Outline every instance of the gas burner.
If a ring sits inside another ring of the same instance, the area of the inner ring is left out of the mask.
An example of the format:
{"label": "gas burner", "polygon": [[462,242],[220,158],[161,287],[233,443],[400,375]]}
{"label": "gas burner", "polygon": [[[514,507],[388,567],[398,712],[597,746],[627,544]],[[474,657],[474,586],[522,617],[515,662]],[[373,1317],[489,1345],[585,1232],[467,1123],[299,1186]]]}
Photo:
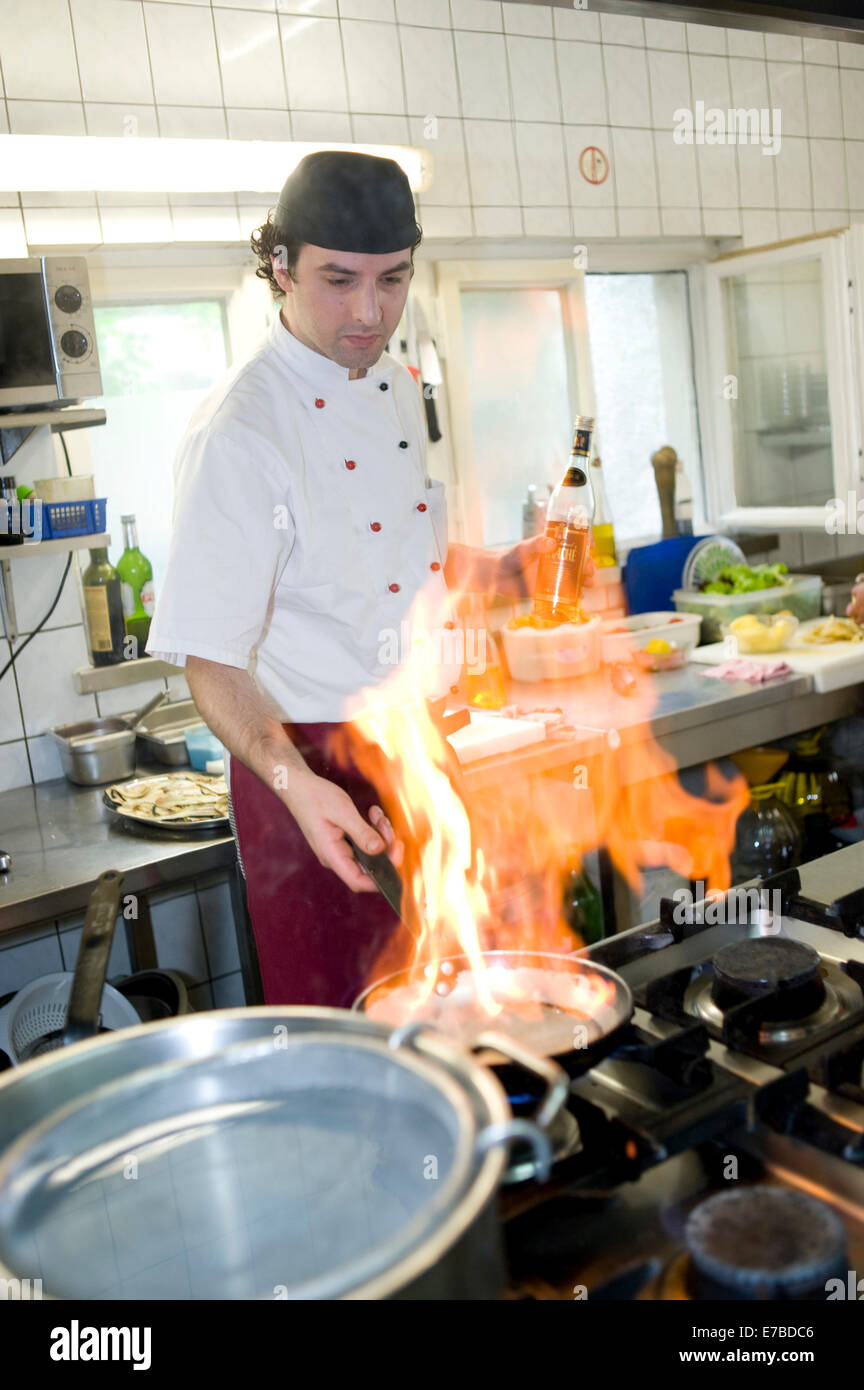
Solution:
{"label": "gas burner", "polygon": [[737,1187],[704,1199],[691,1213],[685,1228],[686,1253],[678,1256],[666,1272],[660,1297],[717,1300],[824,1300],[827,1280],[845,1277],[848,1264],[846,1230],[832,1207],[800,1191],[758,1185]]}
{"label": "gas burner", "polygon": [[752,999],[765,997],[766,1020],[804,1018],[815,1012],[825,1000],[825,988],[820,975],[820,956],[811,946],[777,936],[754,938],[732,943],[719,950],[713,958],[712,1000],[720,1009],[725,1010]]}
{"label": "gas burner", "polygon": [[758,1008],[758,1031],[753,1038],[762,1046],[793,1044],[817,1034],[827,1026],[860,1008],[861,996],[858,986],[834,964],[822,961],[817,951],[807,944],[781,937],[758,937],[728,944],[714,955],[709,972],[701,974],[687,986],[683,1002],[685,1011],[708,1025],[714,1033],[722,1035],[728,1012],[744,1004]]}

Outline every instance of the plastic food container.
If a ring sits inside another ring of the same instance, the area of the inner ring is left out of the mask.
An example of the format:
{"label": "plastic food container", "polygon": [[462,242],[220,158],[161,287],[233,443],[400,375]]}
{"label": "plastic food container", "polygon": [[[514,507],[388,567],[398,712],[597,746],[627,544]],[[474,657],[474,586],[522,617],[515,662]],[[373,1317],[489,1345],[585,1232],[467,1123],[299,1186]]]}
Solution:
{"label": "plastic food container", "polygon": [[582,624],[564,624],[555,628],[537,629],[526,626],[515,629],[504,628],[501,633],[506,658],[512,679],[519,682],[531,682],[566,679],[591,673],[600,666],[600,640],[602,624],[598,618],[593,618]]}
{"label": "plastic food container", "polygon": [[604,621],[602,625],[601,651],[603,661],[610,664],[626,662],[638,652],[642,652],[650,641],[659,640],[668,642],[683,653],[684,661],[699,641],[700,620],[697,615],[677,614],[673,611],[658,611],[636,614],[626,618]]}
{"label": "plastic food container", "polygon": [[786,647],[798,628],[799,622],[797,618],[788,614],[747,614],[722,625],[723,638],[734,642],[740,655],[758,655],[774,653]]}
{"label": "plastic food container", "polygon": [[38,479],[33,484],[34,494],[45,502],[67,502],[88,500],[95,497],[94,479],[93,475],[76,475],[71,477],[58,477]]}
{"label": "plastic food container", "polygon": [[203,773],[213,774],[224,773],[225,748],[207,726],[201,725],[195,728],[185,730],[184,737],[187,753],[193,769]]}
{"label": "plastic food container", "polygon": [[819,575],[790,575],[786,583],[775,587],[748,593],[726,595],[692,590],[675,590],[673,597],[676,609],[680,612],[698,614],[702,620],[701,643],[706,644],[721,640],[723,625],[747,613],[770,614],[787,608],[801,621],[820,616],[822,581]]}

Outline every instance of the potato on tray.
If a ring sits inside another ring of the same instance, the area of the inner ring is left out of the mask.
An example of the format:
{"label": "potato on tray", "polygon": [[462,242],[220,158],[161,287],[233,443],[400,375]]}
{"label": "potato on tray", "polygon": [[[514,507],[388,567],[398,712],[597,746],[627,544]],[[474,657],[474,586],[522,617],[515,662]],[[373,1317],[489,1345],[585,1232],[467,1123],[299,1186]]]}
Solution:
{"label": "potato on tray", "polygon": [[738,653],[742,655],[768,654],[777,652],[786,647],[798,628],[798,619],[788,611],[782,610],[775,614],[744,614],[721,626],[725,638],[733,637],[736,641]]}

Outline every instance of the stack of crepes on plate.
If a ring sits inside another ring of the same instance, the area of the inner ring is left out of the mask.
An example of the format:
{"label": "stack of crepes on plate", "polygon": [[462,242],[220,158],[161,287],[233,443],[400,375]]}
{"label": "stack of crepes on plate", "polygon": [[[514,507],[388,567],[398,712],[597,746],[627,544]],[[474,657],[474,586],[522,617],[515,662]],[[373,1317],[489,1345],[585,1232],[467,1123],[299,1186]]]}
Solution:
{"label": "stack of crepes on plate", "polygon": [[207,775],[189,771],[135,779],[108,787],[105,795],[121,814],[153,823],[178,823],[228,818],[228,790],[224,777]]}

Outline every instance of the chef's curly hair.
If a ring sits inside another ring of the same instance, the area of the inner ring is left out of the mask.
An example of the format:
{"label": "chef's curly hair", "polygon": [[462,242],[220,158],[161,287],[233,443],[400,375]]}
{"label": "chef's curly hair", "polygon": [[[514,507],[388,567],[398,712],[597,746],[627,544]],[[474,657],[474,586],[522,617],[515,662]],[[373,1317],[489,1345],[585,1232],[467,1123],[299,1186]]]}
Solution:
{"label": "chef's curly hair", "polygon": [[[274,298],[281,298],[284,294],[275,277],[271,257],[279,252],[281,256],[281,266],[293,280],[300,251],[305,243],[295,238],[287,237],[276,225],[271,210],[265,222],[250,235],[250,246],[258,261],[258,266],[255,272],[256,276],[268,282]],[[412,265],[414,251],[420,245],[422,238],[422,229],[416,225],[416,238],[412,247]]]}

